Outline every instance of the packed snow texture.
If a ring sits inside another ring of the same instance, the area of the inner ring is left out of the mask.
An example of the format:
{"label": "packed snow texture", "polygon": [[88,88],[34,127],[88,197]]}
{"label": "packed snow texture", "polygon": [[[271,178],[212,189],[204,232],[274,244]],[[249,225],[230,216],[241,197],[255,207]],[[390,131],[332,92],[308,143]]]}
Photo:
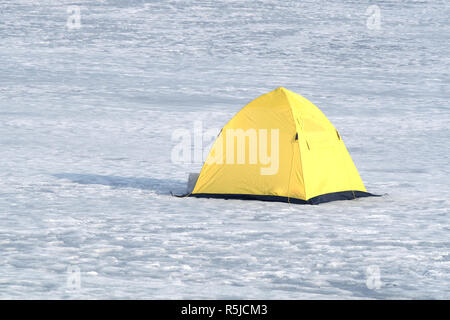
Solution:
{"label": "packed snow texture", "polygon": [[[450,298],[450,237],[449,62],[450,6],[447,0],[423,1],[406,0],[366,1],[227,1],[49,1],[0,1],[0,298],[87,299],[259,298],[264,299],[369,299]],[[188,174],[201,170],[201,162],[179,164],[171,160],[172,151],[179,141],[172,138],[175,130],[183,129],[192,132],[196,121],[206,130],[218,130],[249,101],[280,86],[299,93],[318,106],[339,131],[368,190],[384,197],[332,202],[316,206],[252,201],[182,198],[171,197],[169,192],[184,193]]]}

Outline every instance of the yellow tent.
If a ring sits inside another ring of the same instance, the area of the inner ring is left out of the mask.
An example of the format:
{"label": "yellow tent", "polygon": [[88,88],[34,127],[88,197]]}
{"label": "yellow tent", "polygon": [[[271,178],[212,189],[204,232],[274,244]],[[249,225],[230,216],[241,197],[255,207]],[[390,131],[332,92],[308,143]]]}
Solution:
{"label": "yellow tent", "polygon": [[203,166],[194,188],[189,196],[200,197],[234,199],[248,199],[316,204],[336,200],[346,200],[373,195],[367,193],[359,174],[338,132],[321,111],[305,98],[284,88],[279,88],[271,92],[263,95],[249,103],[226,124],[217,138]]}

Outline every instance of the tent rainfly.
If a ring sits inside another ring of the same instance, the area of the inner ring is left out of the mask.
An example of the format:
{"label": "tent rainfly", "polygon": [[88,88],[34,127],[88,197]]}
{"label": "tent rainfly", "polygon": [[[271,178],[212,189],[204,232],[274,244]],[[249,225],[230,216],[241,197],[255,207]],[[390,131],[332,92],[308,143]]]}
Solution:
{"label": "tent rainfly", "polygon": [[317,204],[337,200],[349,200],[361,197],[375,196],[367,191],[338,131],[318,108],[305,98],[281,87],[255,99],[238,112],[222,129],[209,154],[195,183],[192,191],[184,196],[204,198],[243,199],[285,202],[303,204]]}

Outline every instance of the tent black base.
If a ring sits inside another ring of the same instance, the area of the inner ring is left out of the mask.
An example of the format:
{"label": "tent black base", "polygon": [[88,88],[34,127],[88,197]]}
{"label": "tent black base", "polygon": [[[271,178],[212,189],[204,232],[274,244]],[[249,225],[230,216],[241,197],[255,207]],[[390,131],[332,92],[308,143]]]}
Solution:
{"label": "tent black base", "polygon": [[362,197],[379,196],[371,193],[359,191],[342,191],[340,192],[330,193],[317,196],[312,198],[308,200],[304,200],[295,198],[290,198],[281,196],[265,195],[237,194],[217,194],[201,193],[191,194],[187,196],[193,197],[202,198],[217,198],[224,199],[251,200],[255,200],[275,202],[282,202],[300,204],[310,204],[314,205],[327,202],[341,200],[351,200]]}

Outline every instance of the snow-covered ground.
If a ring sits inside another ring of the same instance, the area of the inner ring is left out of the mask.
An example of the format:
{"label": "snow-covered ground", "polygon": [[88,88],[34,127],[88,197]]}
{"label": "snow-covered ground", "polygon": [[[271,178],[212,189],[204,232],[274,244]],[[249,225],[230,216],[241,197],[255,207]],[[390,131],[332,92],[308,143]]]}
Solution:
{"label": "snow-covered ground", "polygon": [[[263,299],[338,298],[450,298],[450,149],[449,4],[447,0],[310,1],[162,1],[105,0],[101,1],[1,1],[0,11],[0,298],[90,298],[259,298]],[[340,132],[368,190],[385,197],[333,202],[316,206],[258,202],[170,197],[169,191],[184,192],[188,173],[200,171],[201,163],[181,164],[171,162],[172,134],[176,129],[193,130],[194,122],[200,120],[205,129],[220,128],[249,101],[280,86],[301,94],[320,107]],[[376,8],[366,11],[370,5],[378,5],[380,24],[376,26]],[[80,10],[80,24],[78,29],[76,13],[75,3]]]}

